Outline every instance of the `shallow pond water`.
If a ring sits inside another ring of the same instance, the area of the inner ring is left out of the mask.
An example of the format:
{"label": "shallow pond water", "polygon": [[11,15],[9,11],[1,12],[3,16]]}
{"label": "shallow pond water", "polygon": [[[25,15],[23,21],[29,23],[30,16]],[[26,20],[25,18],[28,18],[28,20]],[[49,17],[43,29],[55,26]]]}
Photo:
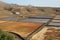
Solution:
{"label": "shallow pond water", "polygon": [[42,23],[46,23],[51,19],[25,19],[20,21],[27,22],[38,22]]}
{"label": "shallow pond water", "polygon": [[51,22],[47,25],[56,26],[60,26],[60,23]]}

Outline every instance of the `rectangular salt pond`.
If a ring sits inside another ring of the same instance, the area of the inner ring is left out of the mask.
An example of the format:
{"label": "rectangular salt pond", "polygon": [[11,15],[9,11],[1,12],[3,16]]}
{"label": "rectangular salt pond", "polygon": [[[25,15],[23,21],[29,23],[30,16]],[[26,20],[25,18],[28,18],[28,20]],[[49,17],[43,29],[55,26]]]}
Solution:
{"label": "rectangular salt pond", "polygon": [[25,19],[20,21],[25,22],[38,22],[42,23],[46,23],[51,19]]}
{"label": "rectangular salt pond", "polygon": [[27,18],[31,18],[36,19],[42,19],[40,18],[45,19],[50,19],[54,17],[52,16],[32,16]]}
{"label": "rectangular salt pond", "polygon": [[54,26],[60,26],[60,23],[57,23],[51,22],[47,25]]}
{"label": "rectangular salt pond", "polygon": [[53,19],[60,19],[60,15],[58,15]]}
{"label": "rectangular salt pond", "polygon": [[0,20],[16,20],[17,18],[12,17],[9,17],[5,18],[1,18]]}

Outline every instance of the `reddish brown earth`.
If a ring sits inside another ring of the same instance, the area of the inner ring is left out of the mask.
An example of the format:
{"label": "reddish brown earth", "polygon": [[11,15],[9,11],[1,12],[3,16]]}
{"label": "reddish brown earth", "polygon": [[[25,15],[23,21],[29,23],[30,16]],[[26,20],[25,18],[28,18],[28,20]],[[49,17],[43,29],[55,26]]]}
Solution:
{"label": "reddish brown earth", "polygon": [[13,32],[14,32],[22,36],[22,37],[26,37],[27,36],[31,33],[36,29],[42,25],[41,23],[33,23],[21,22],[17,22],[9,21],[5,23],[0,23],[0,29],[2,29],[6,31]]}

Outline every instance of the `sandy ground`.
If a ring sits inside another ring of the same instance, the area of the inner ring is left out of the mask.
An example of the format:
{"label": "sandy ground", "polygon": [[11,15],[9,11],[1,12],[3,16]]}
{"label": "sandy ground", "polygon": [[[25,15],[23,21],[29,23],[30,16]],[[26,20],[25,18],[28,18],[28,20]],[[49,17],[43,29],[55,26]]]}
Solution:
{"label": "sandy ground", "polygon": [[1,23],[7,22],[7,21],[0,20],[0,24]]}
{"label": "sandy ground", "polygon": [[44,28],[34,35],[30,40],[43,40],[44,38],[44,34],[47,30],[47,28],[45,26]]}
{"label": "sandy ground", "polygon": [[59,24],[60,20],[52,20],[52,22],[58,22]]}
{"label": "sandy ground", "polygon": [[45,35],[44,35],[47,31],[48,28],[51,28],[60,29],[60,27],[45,27],[33,36],[32,37],[30,40],[44,40]]}

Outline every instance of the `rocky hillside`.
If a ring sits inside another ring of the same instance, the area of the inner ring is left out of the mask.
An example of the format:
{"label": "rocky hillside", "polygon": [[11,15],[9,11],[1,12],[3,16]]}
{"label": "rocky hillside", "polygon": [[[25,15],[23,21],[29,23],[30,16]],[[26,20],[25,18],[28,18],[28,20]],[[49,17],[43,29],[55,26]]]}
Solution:
{"label": "rocky hillside", "polygon": [[54,16],[56,14],[60,14],[60,8],[56,8],[46,7],[40,7],[28,6],[20,6],[15,4],[11,4],[5,3],[0,1],[0,16],[8,16],[15,15],[10,13],[14,13],[19,12],[19,16],[23,15],[24,16],[34,16],[39,15],[37,16],[45,15]]}

